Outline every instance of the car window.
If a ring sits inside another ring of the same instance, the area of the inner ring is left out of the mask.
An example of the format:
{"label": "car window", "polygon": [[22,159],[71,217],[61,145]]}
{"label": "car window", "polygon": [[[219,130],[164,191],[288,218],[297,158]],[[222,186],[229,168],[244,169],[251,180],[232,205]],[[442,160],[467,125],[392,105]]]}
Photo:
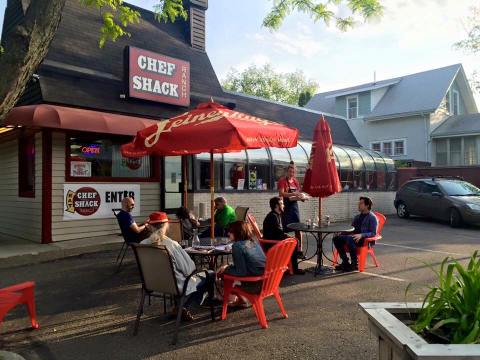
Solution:
{"label": "car window", "polygon": [[455,196],[480,196],[480,189],[469,183],[464,181],[450,181],[444,180],[439,182],[441,186],[448,195]]}
{"label": "car window", "polygon": [[421,192],[423,193],[430,194],[434,192],[440,192],[440,191],[439,187],[435,184],[431,183],[423,183],[422,185]]}
{"label": "car window", "polygon": [[414,192],[418,192],[420,187],[420,182],[416,181],[414,182],[412,182],[405,185],[403,189],[405,191]]}

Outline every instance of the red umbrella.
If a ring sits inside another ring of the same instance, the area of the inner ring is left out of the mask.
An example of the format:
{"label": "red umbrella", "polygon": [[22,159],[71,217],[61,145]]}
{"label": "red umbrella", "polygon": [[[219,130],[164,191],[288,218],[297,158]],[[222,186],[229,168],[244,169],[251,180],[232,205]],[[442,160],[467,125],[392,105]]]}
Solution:
{"label": "red umbrella", "polygon": [[327,197],[333,194],[341,191],[341,184],[338,176],[333,149],[333,143],[330,128],[328,123],[322,115],[322,117],[315,128],[309,164],[309,168],[306,172],[303,189],[309,194],[314,197],[319,197],[319,221],[321,222],[322,218],[321,209],[321,198]]}
{"label": "red umbrella", "polygon": [[213,154],[267,147],[295,147],[298,139],[298,130],[267,120],[232,110],[213,102],[203,103],[196,108],[190,111],[142,130],[138,132],[134,140],[130,143],[123,145],[121,149],[123,155],[127,157],[138,157],[153,154],[163,156],[197,154],[204,152],[210,152],[210,174],[212,233],[213,238],[213,207],[214,187]]}

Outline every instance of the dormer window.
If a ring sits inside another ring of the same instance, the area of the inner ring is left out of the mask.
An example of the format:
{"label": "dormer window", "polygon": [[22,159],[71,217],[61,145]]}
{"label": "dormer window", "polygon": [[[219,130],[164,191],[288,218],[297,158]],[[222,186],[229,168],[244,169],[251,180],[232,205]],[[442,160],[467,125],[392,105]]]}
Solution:
{"label": "dormer window", "polygon": [[356,94],[355,96],[351,96],[347,97],[346,101],[347,105],[347,119],[353,119],[358,118],[358,97]]}
{"label": "dormer window", "polygon": [[458,115],[459,113],[459,100],[460,100],[459,96],[459,92],[455,90],[452,91],[452,96],[451,107],[450,112],[454,114],[452,115]]}

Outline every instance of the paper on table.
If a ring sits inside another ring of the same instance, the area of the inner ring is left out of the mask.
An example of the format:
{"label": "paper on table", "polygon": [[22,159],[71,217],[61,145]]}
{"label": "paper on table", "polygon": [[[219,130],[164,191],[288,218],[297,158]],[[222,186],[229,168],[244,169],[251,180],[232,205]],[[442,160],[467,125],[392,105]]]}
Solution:
{"label": "paper on table", "polygon": [[226,244],[228,245],[216,245],[215,248],[216,250],[221,251],[231,251],[231,246],[232,248],[231,244]]}

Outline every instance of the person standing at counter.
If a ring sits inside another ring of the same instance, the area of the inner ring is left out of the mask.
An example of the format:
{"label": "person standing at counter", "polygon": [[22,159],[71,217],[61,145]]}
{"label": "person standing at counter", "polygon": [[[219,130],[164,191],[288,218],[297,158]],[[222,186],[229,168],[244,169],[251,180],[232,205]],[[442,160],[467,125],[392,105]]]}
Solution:
{"label": "person standing at counter", "polygon": [[[298,201],[305,201],[305,199],[301,192],[301,187],[299,182],[296,177],[296,168],[294,162],[291,161],[287,170],[287,175],[278,181],[279,196],[283,198],[284,205],[283,220],[284,227],[286,232],[291,232],[292,230],[288,228],[288,224],[300,222],[300,213],[298,203]],[[295,231],[295,236],[298,240],[300,245],[302,243],[302,233],[299,231]]]}

